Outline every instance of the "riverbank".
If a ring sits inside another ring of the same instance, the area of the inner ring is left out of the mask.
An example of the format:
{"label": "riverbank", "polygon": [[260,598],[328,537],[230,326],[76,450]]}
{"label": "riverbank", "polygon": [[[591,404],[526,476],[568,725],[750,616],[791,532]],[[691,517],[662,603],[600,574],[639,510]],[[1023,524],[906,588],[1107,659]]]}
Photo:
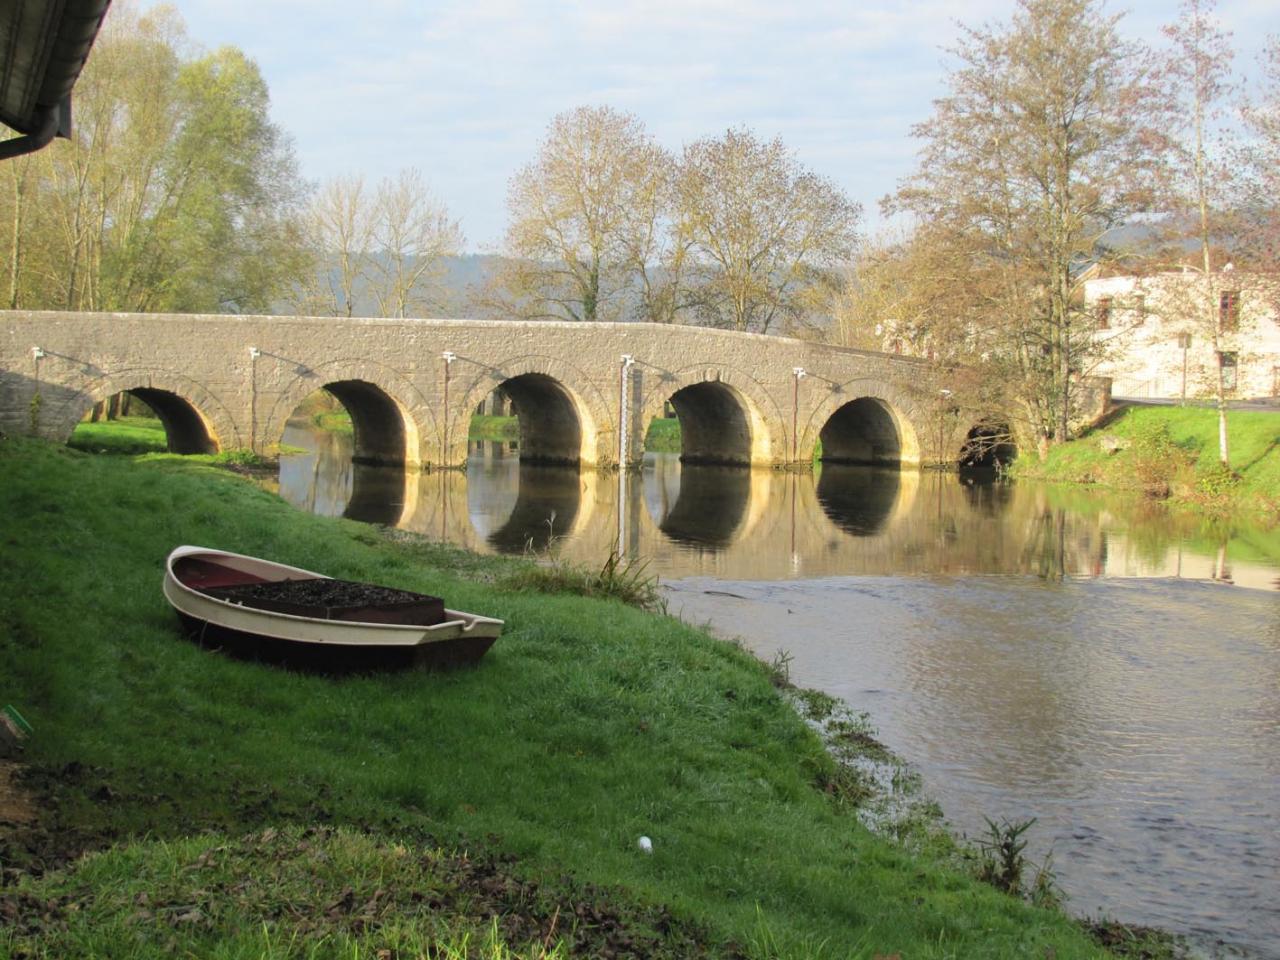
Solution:
{"label": "riverbank", "polygon": [[1280,414],[1251,411],[1229,411],[1228,422],[1231,471],[1219,465],[1217,412],[1199,407],[1126,406],[1076,440],[1051,448],[1044,462],[1027,455],[1017,458],[1010,473],[1015,478],[1104,486],[1167,502],[1174,506],[1224,516],[1247,514],[1272,522],[1280,521]]}
{"label": "riverbank", "polygon": [[[0,555],[1,699],[18,705],[34,727],[23,785],[39,820],[3,840],[0,953],[86,954],[127,942],[129,955],[361,956],[467,942],[472,956],[500,955],[503,944],[527,956],[1000,957],[1104,955],[1068,918],[995,892],[928,849],[917,851],[869,833],[839,787],[839,766],[771,684],[768,670],[741,650],[682,623],[611,602],[519,590],[510,576],[523,562],[481,557],[379,528],[302,514],[242,479],[208,464],[174,456],[96,457],[30,440],[0,440],[5,549]],[[158,588],[163,556],[181,541],[209,544],[347,577],[443,595],[455,606],[505,618],[507,631],[474,671],[326,679],[230,660],[183,641]],[[641,834],[653,838],[651,856],[636,849]]]}

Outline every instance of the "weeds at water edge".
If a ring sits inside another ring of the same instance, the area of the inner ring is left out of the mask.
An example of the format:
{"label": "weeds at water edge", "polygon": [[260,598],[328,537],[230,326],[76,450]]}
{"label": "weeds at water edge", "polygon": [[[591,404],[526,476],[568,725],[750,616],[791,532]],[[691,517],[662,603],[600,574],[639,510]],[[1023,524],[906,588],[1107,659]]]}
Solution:
{"label": "weeds at water edge", "polygon": [[658,577],[648,572],[648,561],[634,558],[623,559],[615,548],[610,553],[599,570],[563,560],[548,553],[546,560],[514,571],[500,581],[501,586],[515,590],[573,594],[601,599],[613,599],[647,611],[666,613],[666,601],[660,591]]}
{"label": "weeds at water edge", "polygon": [[[1042,907],[1058,907],[1063,899],[1052,868],[1052,851],[1037,865],[1024,855],[1028,842],[1023,836],[1037,822],[1036,818],[1015,822],[1003,819],[998,822],[984,816],[988,829],[987,836],[974,842],[978,858],[977,878],[1004,892]],[[1030,867],[1036,871],[1029,881],[1025,878]]]}

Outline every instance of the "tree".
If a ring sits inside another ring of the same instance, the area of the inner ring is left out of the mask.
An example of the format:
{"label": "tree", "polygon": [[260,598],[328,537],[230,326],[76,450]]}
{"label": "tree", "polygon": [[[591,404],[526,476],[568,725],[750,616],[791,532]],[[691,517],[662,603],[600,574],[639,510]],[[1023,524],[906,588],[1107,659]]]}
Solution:
{"label": "tree", "polygon": [[1251,138],[1240,159],[1246,172],[1242,202],[1250,251],[1255,265],[1273,273],[1280,269],[1280,37],[1274,36],[1269,39],[1261,57],[1261,81],[1258,95],[1245,105],[1243,112],[1246,126]]}
{"label": "tree", "polygon": [[1220,462],[1229,466],[1229,439],[1226,413],[1229,392],[1227,357],[1239,324],[1239,304],[1228,302],[1239,290],[1219,276],[1223,263],[1214,264],[1213,245],[1232,245],[1233,202],[1239,201],[1233,164],[1226,161],[1232,152],[1216,123],[1233,91],[1231,72],[1232,51],[1228,35],[1218,27],[1213,17],[1213,0],[1184,0],[1178,21],[1162,30],[1172,44],[1163,61],[1174,106],[1165,125],[1171,162],[1163,182],[1162,198],[1174,249],[1182,248],[1188,238],[1194,242],[1197,258],[1198,281],[1182,286],[1178,312],[1211,342],[1217,362],[1210,382],[1218,413]]}
{"label": "tree", "polygon": [[357,174],[337,176],[323,183],[309,204],[305,222],[314,260],[321,272],[309,278],[297,298],[302,312],[352,316],[358,291],[365,285],[366,262],[374,231],[373,215],[362,175]]}
{"label": "tree", "polygon": [[381,182],[378,188],[373,233],[376,255],[373,261],[373,272],[377,279],[374,290],[381,316],[404,317],[411,307],[427,307],[433,303],[428,290],[430,280],[437,279],[442,259],[461,252],[464,241],[459,222],[451,218],[445,205],[432,195],[416,169],[410,168]]}
{"label": "tree", "polygon": [[671,175],[671,160],[632,115],[606,107],[581,107],[553,118],[535,159],[517,172],[510,182],[508,200],[510,219],[505,243],[513,261],[506,283],[509,309],[521,316],[589,321],[621,318],[630,292],[640,287],[642,310],[662,314],[662,293],[652,268],[661,258],[665,235],[661,219]]}
{"label": "tree", "polygon": [[430,191],[418,170],[409,167],[383,180],[370,192],[359,174],[337,176],[324,183],[311,200],[305,220],[308,243],[317,270],[295,289],[292,300],[299,311],[351,317],[357,309],[386,317],[402,317],[439,305],[431,282],[438,279],[444,258],[460,252],[464,241],[460,226]]}
{"label": "tree", "polygon": [[1003,362],[1040,446],[1068,437],[1079,377],[1086,369],[1091,341],[1079,285],[1084,266],[1114,257],[1106,242],[1108,231],[1149,206],[1157,156],[1151,151],[1158,98],[1136,47],[1119,39],[1116,18],[1092,0],[1021,0],[1009,25],[968,28],[953,54],[960,64],[948,77],[949,94],[936,101],[934,115],[912,131],[923,143],[918,171],[901,185],[888,209],[912,213],[956,257],[953,272],[977,324],[972,330],[982,353]]}
{"label": "tree", "polygon": [[305,264],[297,221],[302,191],[289,139],[269,120],[267,88],[256,65],[233,47],[208,53],[191,53],[182,21],[171,8],[157,7],[140,15],[126,4],[117,4],[107,18],[78,86],[74,138],[53,144],[34,159],[26,177],[15,171],[14,190],[3,214],[11,218],[6,237],[11,305],[68,309],[210,311],[265,310]]}
{"label": "tree", "polygon": [[764,334],[780,318],[794,319],[803,314],[807,295],[828,273],[851,261],[856,244],[860,206],[845,196],[831,181],[803,168],[779,138],[764,143],[747,129],[729,129],[721,139],[705,138],[685,146],[676,181],[676,219],[680,234],[687,239],[691,272],[698,290],[695,307],[708,324]]}
{"label": "tree", "polygon": [[976,363],[966,295],[972,294],[956,271],[963,258],[948,246],[948,236],[934,234],[925,226],[903,237],[879,237],[861,247],[833,311],[832,340],[843,345]]}

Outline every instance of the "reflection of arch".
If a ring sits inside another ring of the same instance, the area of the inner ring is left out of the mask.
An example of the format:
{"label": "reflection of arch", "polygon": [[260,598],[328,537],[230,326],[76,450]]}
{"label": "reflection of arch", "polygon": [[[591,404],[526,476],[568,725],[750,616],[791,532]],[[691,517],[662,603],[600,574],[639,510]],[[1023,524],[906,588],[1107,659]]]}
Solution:
{"label": "reflection of arch", "polygon": [[94,405],[122,392],[131,392],[152,407],[165,427],[170,450],[176,453],[212,453],[224,448],[235,448],[244,444],[231,417],[222,404],[202,385],[186,377],[159,370],[136,368],[123,370],[82,383],[48,414],[54,435],[68,441],[76,426]]}
{"label": "reflection of arch", "polygon": [[[590,465],[611,460],[615,452],[608,449],[613,433],[614,414],[584,372],[555,358],[529,355],[489,364],[457,356],[451,368],[460,388],[457,399],[450,398],[447,417],[448,447],[443,459],[449,464],[465,461],[471,413],[496,389],[501,388],[511,400],[520,423],[520,457],[531,462]],[[475,368],[475,376],[466,381],[462,373]]]}
{"label": "reflection of arch", "polygon": [[569,532],[574,526],[581,503],[582,493],[579,471],[575,467],[520,463],[519,467],[517,496],[510,514],[503,524],[488,536],[487,542],[502,553],[520,552],[528,548],[539,550],[547,548],[554,537]]}
{"label": "reflection of arch", "polygon": [[280,393],[262,425],[261,435],[268,444],[278,444],[287,423],[297,408],[315,391],[323,388],[335,396],[351,416],[355,438],[353,461],[375,464],[416,464],[423,462],[420,424],[429,424],[428,431],[434,432],[436,418],[425,400],[412,384],[392,368],[367,360],[338,360],[312,368],[297,367],[295,376]]}
{"label": "reflection of arch", "polygon": [[994,470],[1002,468],[1011,463],[1017,456],[1017,449],[1008,425],[993,419],[984,419],[972,427],[966,435],[959,454],[959,465],[961,469],[976,470]]}
{"label": "reflection of arch", "polygon": [[681,468],[678,494],[669,512],[658,520],[659,529],[671,540],[682,543],[719,547],[727,546],[739,538],[750,499],[752,472],[738,467],[686,464]]}
{"label": "reflection of arch", "polygon": [[814,410],[801,434],[800,448],[802,460],[822,439],[824,460],[848,463],[914,465],[920,463],[920,445],[911,414],[915,412],[915,403],[911,395],[883,381],[856,379],[828,392]]}
{"label": "reflection of arch", "polygon": [[406,469],[402,466],[382,466],[353,462],[351,493],[343,512],[343,517],[354,520],[391,526],[399,523],[404,512],[406,499]]}
{"label": "reflection of arch", "polygon": [[869,536],[881,532],[899,500],[901,477],[899,471],[873,467],[823,463],[817,483],[816,496],[825,514],[837,527],[855,536]]}
{"label": "reflection of arch", "polygon": [[681,459],[688,462],[745,464],[771,462],[774,450],[782,449],[781,438],[774,433],[783,420],[782,413],[764,387],[750,376],[735,369],[711,364],[698,364],[671,371],[642,366],[637,376],[642,385],[636,428],[632,434],[632,457],[637,456],[652,420],[662,416],[665,403],[671,400],[681,421],[682,441]]}

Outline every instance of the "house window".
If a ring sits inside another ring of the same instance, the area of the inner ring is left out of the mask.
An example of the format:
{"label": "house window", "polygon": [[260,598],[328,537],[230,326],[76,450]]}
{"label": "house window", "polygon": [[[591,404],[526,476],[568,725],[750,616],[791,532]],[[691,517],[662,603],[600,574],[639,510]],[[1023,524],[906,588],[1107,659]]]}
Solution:
{"label": "house window", "polygon": [[1104,330],[1109,328],[1112,308],[1113,298],[1109,296],[1100,297],[1097,303],[1095,313],[1097,329]]}
{"label": "house window", "polygon": [[1234,331],[1239,328],[1240,294],[1239,290],[1223,290],[1220,295],[1219,316],[1220,329],[1224,331]]}
{"label": "house window", "polygon": [[1224,390],[1235,390],[1237,383],[1238,356],[1236,352],[1218,352],[1218,358],[1221,371],[1222,385]]}

